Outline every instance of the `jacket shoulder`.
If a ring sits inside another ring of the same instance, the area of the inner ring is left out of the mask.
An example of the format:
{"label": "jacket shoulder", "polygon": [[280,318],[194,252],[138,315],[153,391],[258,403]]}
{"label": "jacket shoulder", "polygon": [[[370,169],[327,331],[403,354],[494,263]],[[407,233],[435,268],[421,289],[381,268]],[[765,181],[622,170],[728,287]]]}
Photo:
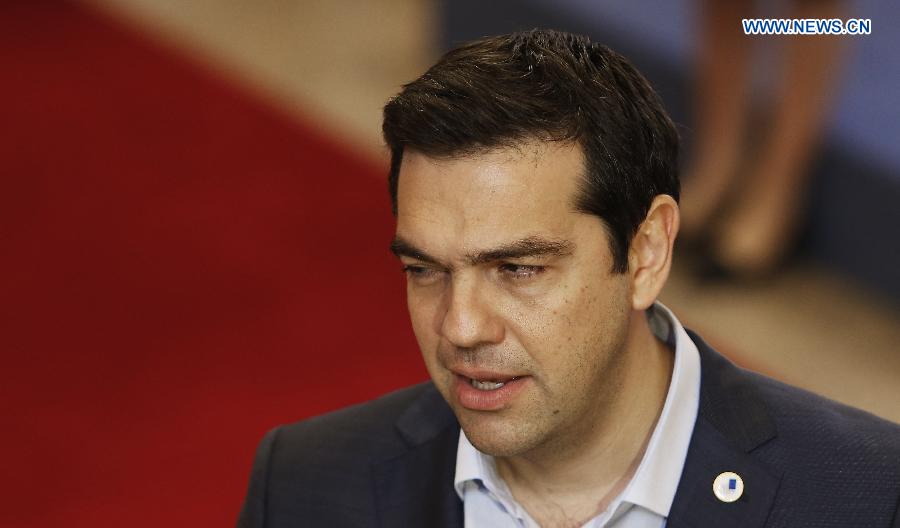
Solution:
{"label": "jacket shoulder", "polygon": [[[392,392],[375,400],[276,428],[267,433],[259,445],[253,467],[248,491],[238,525],[243,528],[295,526],[299,518],[313,525],[348,526],[370,526],[377,517],[374,488],[374,468],[378,463],[402,455],[416,439],[416,430],[425,436],[447,429],[449,421],[442,418],[449,410],[432,384],[428,382]],[[409,423],[420,425],[410,434]]]}
{"label": "jacket shoulder", "polygon": [[836,452],[849,455],[848,461],[859,462],[870,460],[877,462],[889,462],[900,479],[900,425],[881,418],[867,412],[829,399],[813,393],[749,371],[747,376],[753,379],[776,425],[779,440],[799,449],[817,446],[823,451]]}
{"label": "jacket shoulder", "polygon": [[805,519],[827,519],[836,526],[895,526],[900,502],[900,426],[871,414],[765,377],[753,375],[778,430],[775,440],[761,446],[753,453],[768,465],[782,473],[780,491],[770,518],[773,526],[800,526]]}
{"label": "jacket shoulder", "polygon": [[305,465],[327,465],[351,463],[359,463],[360,459],[391,455],[393,451],[404,448],[404,440],[396,425],[403,415],[419,400],[437,392],[432,383],[426,382],[389,393],[371,401],[355,405],[290,424],[280,426],[277,430],[275,442],[279,456],[302,460]]}
{"label": "jacket shoulder", "polygon": [[[700,414],[708,419],[728,437],[739,440],[740,448],[753,449],[769,438],[777,438],[777,443],[785,442],[790,446],[796,444],[804,447],[804,451],[854,445],[864,453],[871,449],[879,453],[900,454],[900,425],[863,411],[752,371],[737,367],[714,350],[694,333],[689,331],[689,335],[697,345],[701,358],[701,391]],[[862,445],[856,445],[856,440],[866,440]]]}

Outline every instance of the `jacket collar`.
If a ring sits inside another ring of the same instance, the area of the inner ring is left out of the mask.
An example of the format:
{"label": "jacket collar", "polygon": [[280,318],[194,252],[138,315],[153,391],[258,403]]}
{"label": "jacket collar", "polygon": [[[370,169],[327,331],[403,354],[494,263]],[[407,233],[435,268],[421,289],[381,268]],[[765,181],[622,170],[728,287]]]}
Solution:
{"label": "jacket collar", "polygon": [[401,416],[394,425],[407,448],[398,454],[375,464],[373,470],[376,500],[380,518],[380,526],[410,526],[463,527],[462,504],[453,487],[459,427],[454,415],[434,386],[429,382],[425,387],[422,394]]}

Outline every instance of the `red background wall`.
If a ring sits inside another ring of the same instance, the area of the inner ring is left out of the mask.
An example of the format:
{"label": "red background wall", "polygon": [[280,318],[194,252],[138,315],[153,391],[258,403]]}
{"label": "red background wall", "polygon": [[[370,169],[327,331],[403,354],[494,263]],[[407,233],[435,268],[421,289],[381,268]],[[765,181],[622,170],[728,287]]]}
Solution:
{"label": "red background wall", "polygon": [[7,457],[1,486],[1,526],[232,526],[240,506],[255,444],[267,428],[349,404],[426,377],[405,314],[401,269],[387,250],[392,228],[383,167],[324,136],[311,124],[298,122],[188,59],[82,7],[56,2],[7,1],[0,5],[0,108],[0,373],[0,445]]}

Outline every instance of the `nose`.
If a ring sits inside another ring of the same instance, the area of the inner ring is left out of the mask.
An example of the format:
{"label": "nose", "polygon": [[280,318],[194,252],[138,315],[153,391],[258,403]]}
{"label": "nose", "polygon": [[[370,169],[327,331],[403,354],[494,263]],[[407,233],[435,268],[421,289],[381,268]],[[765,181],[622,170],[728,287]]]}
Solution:
{"label": "nose", "polygon": [[455,278],[446,292],[444,316],[440,321],[440,335],[458,348],[475,348],[481,345],[502,343],[504,337],[504,326],[501,319],[496,312],[496,307],[491,301],[489,294],[484,285],[479,285],[476,280]]}

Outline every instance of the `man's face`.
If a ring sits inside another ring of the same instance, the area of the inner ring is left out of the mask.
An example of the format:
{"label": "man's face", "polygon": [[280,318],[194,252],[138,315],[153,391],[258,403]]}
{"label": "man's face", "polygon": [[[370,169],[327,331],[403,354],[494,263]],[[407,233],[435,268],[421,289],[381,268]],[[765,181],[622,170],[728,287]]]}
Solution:
{"label": "man's face", "polygon": [[605,402],[614,397],[632,312],[627,274],[615,274],[607,234],[599,218],[575,211],[573,203],[585,162],[579,146],[531,141],[516,149],[504,149],[457,159],[435,159],[407,150],[399,176],[397,231],[393,247],[408,271],[407,296],[412,325],[428,370],[438,390],[449,403],[471,442],[482,451],[495,456],[516,456],[536,449],[567,445],[598,425]]}

